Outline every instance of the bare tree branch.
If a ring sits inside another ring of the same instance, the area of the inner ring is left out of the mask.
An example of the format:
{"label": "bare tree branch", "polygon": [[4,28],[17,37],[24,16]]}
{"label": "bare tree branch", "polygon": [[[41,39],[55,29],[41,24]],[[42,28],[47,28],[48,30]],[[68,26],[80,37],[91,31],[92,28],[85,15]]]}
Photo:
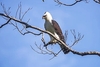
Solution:
{"label": "bare tree branch", "polygon": [[4,5],[4,4],[1,3],[1,7],[3,8],[3,12],[7,15],[10,15],[11,11],[10,13],[10,8],[12,7],[10,7],[6,10],[5,6]]}
{"label": "bare tree branch", "polygon": [[[22,22],[22,20],[29,10],[33,9],[32,8],[28,8],[22,15],[22,6],[20,1],[20,5],[19,3],[16,13],[15,18],[17,18],[17,14],[20,21],[21,20]],[[18,15],[18,13],[19,13],[19,14]]]}
{"label": "bare tree branch", "polygon": [[59,5],[70,6],[72,6],[78,3],[79,2],[84,1],[82,0],[75,0],[75,2],[71,4],[62,3],[60,0],[54,0],[54,2],[55,2]]}
{"label": "bare tree branch", "polygon": [[100,56],[100,52],[94,51],[82,52],[80,52],[73,50],[70,51],[74,54],[75,54],[83,56],[88,55],[96,55]]}
{"label": "bare tree branch", "polygon": [[71,30],[72,35],[73,33],[74,41],[70,47],[71,47],[78,43],[84,36],[84,34],[82,37],[80,33],[79,32],[77,36],[75,30]]}
{"label": "bare tree branch", "polygon": [[[35,46],[40,50],[40,52],[36,50],[30,45],[32,49],[36,52],[40,54],[43,54],[54,55],[54,57],[58,55],[58,54],[61,50],[57,53],[54,53],[54,52],[50,50],[46,47],[40,45],[38,46],[35,42]],[[44,50],[44,48],[45,48],[45,49]]]}
{"label": "bare tree branch", "polygon": [[[55,53],[47,48],[48,47],[40,46],[42,45],[38,46],[35,42],[35,45],[40,51],[35,50],[31,45],[30,45],[33,50],[34,51],[40,54],[44,54],[45,56],[45,54],[52,55],[54,56],[50,59],[50,60],[54,58],[54,57],[58,57],[56,56],[62,51],[60,50],[59,52]],[[45,49],[44,50],[44,48],[45,48]]]}
{"label": "bare tree branch", "polygon": [[64,38],[67,43],[68,34],[68,31],[65,31]]}
{"label": "bare tree branch", "polygon": [[[79,32],[77,36],[75,30],[71,30],[71,32],[74,38],[74,41],[70,47],[67,43],[65,43],[58,39],[51,33],[48,31],[43,30],[39,28],[28,24],[27,22],[29,22],[29,20],[26,22],[24,22],[22,21],[27,12],[31,9],[30,8],[28,9],[22,14],[22,9],[21,2],[18,6],[16,13],[15,18],[9,15],[10,13],[10,7],[7,11],[3,4],[1,4],[1,5],[3,9],[3,13],[0,13],[0,17],[1,15],[6,21],[7,19],[7,22],[1,25],[0,28],[4,27],[6,25],[10,22],[10,24],[12,24],[18,31],[20,33],[23,35],[29,34],[30,33],[34,35],[38,35],[36,36],[42,35],[42,37],[41,41],[42,41],[44,45],[40,45],[38,46],[35,42],[35,45],[40,51],[35,50],[31,45],[30,45],[32,49],[36,52],[40,54],[44,54],[53,55],[53,57],[51,59],[57,56],[62,50],[62,49],[57,52],[57,53],[53,51],[48,48],[48,45],[53,44],[55,44],[50,42],[46,43],[44,39],[43,33],[45,33],[51,36],[58,41],[57,44],[59,44],[61,46],[62,45],[66,47],[67,50],[68,48],[68,52],[67,55],[70,51],[71,52],[74,54],[81,55],[81,56],[90,55],[96,55],[100,56],[100,52],[93,51],[85,52],[81,52],[71,49],[71,47],[79,42],[84,36],[81,36],[81,35]],[[28,28],[30,28],[38,31],[41,33],[36,33],[28,30]],[[65,32],[65,38],[67,42],[68,35],[68,31]],[[22,25],[22,29],[21,30],[19,26],[18,28],[18,24],[21,24]],[[60,4],[64,4],[62,3],[58,0],[54,0],[56,1]],[[78,2],[82,1],[84,0],[76,0],[77,2],[75,4]],[[72,6],[74,4],[73,2]],[[18,20],[17,18],[18,16]]]}
{"label": "bare tree branch", "polygon": [[0,26],[0,28],[1,28],[6,25],[10,22],[11,18],[9,18],[9,20],[5,23]]}
{"label": "bare tree branch", "polygon": [[25,31],[27,31],[23,33],[22,31],[24,30],[20,30],[17,25],[16,25],[12,23],[11,23],[18,31],[19,32],[23,35],[30,34],[28,33],[35,35],[39,35],[44,34],[42,32],[38,33],[35,33],[30,31],[25,28]]}
{"label": "bare tree branch", "polygon": [[[62,6],[60,5],[69,6],[73,6],[80,2],[85,1],[87,4],[89,0],[74,0],[74,2],[70,4],[69,4],[66,2],[66,3],[59,0],[54,0],[54,3],[55,1],[58,5]],[[95,2],[99,4],[100,4],[100,0],[92,0]],[[46,0],[41,0],[44,2]],[[69,0],[69,1],[70,1],[71,0]],[[65,1],[66,1],[66,0],[65,0]]]}
{"label": "bare tree branch", "polygon": [[[80,56],[89,55],[96,55],[100,56],[100,52],[93,51],[87,52],[80,52],[73,50],[63,42],[55,37],[53,34],[47,31],[41,29],[37,27],[33,26],[30,25],[25,22],[24,22],[12,17],[2,13],[0,13],[0,16],[3,16],[17,22],[18,23],[25,25],[26,28],[30,28],[40,31],[49,35],[56,39],[56,40],[64,46],[69,50],[70,50],[70,52],[74,53],[72,54],[82,55]],[[80,36],[79,34],[78,36]],[[2,26],[2,25],[1,24],[1,26]]]}
{"label": "bare tree branch", "polygon": [[100,0],[93,0],[97,3],[100,4]]}
{"label": "bare tree branch", "polygon": [[[75,0],[75,2],[71,4],[64,3],[59,0],[54,0],[54,3],[55,1],[58,5],[71,6],[72,6],[80,2],[85,1],[87,4],[88,2],[88,0]],[[98,3],[99,4],[100,4],[100,0],[94,0],[94,2]],[[69,1],[70,1],[71,0],[69,0]]]}

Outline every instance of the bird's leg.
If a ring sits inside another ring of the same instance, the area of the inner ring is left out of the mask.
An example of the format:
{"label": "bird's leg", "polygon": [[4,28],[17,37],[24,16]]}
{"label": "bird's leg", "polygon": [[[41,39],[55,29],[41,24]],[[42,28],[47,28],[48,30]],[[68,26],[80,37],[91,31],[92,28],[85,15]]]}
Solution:
{"label": "bird's leg", "polygon": [[46,44],[43,46],[45,47],[49,45],[50,43],[52,45],[57,43],[57,40],[52,40],[50,41]]}
{"label": "bird's leg", "polygon": [[43,46],[45,47],[49,45],[49,44],[53,44],[52,40],[51,42],[50,40],[48,43]]}

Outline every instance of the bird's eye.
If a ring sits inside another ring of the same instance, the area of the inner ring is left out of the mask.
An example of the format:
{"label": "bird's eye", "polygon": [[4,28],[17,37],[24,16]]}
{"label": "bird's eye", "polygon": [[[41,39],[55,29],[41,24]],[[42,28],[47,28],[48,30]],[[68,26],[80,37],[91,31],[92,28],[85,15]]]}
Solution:
{"label": "bird's eye", "polygon": [[44,17],[48,16],[46,15],[42,16]]}

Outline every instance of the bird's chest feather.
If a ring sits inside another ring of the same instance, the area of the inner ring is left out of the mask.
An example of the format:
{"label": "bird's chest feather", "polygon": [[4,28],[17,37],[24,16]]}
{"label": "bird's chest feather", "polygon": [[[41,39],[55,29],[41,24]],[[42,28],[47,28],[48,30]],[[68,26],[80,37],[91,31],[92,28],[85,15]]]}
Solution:
{"label": "bird's chest feather", "polygon": [[49,22],[45,22],[44,26],[46,30],[54,34],[55,31],[53,25]]}

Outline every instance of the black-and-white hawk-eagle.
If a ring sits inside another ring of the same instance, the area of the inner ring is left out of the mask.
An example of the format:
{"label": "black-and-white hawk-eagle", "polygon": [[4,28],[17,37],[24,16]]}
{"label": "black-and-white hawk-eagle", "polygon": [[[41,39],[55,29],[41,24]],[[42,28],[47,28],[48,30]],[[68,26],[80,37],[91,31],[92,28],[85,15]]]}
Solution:
{"label": "black-and-white hawk-eagle", "polygon": [[[45,19],[44,27],[46,31],[48,31],[55,35],[55,37],[61,40],[65,43],[65,40],[61,29],[58,23],[54,20],[53,19],[50,13],[49,12],[45,12],[43,16],[42,15],[42,19]],[[62,45],[60,45],[61,49],[63,50],[64,54],[68,53],[68,49],[66,49],[66,47]],[[50,42],[57,43],[57,39],[56,41],[51,35],[50,38],[51,39]]]}

